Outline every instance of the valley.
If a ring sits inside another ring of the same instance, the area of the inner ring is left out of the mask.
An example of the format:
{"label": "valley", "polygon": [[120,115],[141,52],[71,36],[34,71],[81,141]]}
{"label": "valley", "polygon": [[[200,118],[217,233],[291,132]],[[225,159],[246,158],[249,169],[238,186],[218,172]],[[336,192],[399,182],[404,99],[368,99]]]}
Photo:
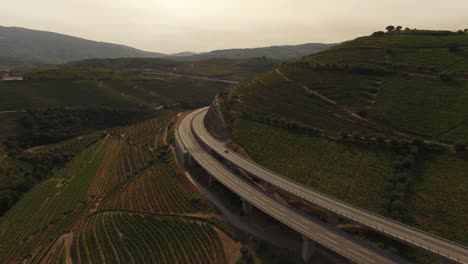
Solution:
{"label": "valley", "polygon": [[379,32],[318,50],[293,59],[283,54],[302,54],[304,46],[254,50],[267,56],[249,57],[250,50],[229,50],[175,57],[143,53],[142,57],[91,56],[78,61],[61,61],[57,64],[13,69],[13,75],[24,76],[24,81],[0,81],[0,263],[287,263],[467,263],[468,176],[468,111],[465,103],[468,95],[468,34],[464,32],[402,29]]}

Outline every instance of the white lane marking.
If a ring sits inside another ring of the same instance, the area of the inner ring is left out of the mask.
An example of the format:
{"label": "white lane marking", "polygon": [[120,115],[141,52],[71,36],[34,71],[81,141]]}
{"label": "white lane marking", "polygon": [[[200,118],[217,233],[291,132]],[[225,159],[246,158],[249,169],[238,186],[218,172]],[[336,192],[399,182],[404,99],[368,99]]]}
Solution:
{"label": "white lane marking", "polygon": [[328,240],[337,245],[339,244],[335,241],[319,233],[317,233],[318,235]]}
{"label": "white lane marking", "polygon": [[287,212],[287,210],[283,209],[285,208],[279,207],[280,210],[284,212]]}
{"label": "white lane marking", "polygon": [[304,228],[308,230],[310,230],[310,228],[304,225],[293,219],[290,219],[291,221]]}
{"label": "white lane marking", "polygon": [[262,204],[260,205],[265,206],[265,203],[261,201],[256,198],[252,197],[251,199],[257,203]]}
{"label": "white lane marking", "polygon": [[365,259],[374,263],[375,263],[375,261],[364,256],[349,248],[348,249],[348,250]]}
{"label": "white lane marking", "polygon": [[360,251],[366,253],[366,254],[370,254],[370,252],[366,250],[359,248]]}
{"label": "white lane marking", "polygon": [[283,216],[286,216],[284,214],[274,208],[271,208],[272,210],[279,214]]}

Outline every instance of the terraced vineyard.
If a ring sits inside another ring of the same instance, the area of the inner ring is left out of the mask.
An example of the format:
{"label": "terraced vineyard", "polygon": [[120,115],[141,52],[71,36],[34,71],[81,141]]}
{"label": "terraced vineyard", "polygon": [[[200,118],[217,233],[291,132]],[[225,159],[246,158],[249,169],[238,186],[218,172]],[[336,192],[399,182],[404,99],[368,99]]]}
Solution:
{"label": "terraced vineyard", "polygon": [[[465,223],[467,208],[466,176],[466,152],[463,144],[468,144],[468,111],[466,106],[468,89],[468,33],[410,30],[380,33],[346,42],[319,53],[305,57],[297,61],[283,64],[275,71],[269,72],[235,86],[220,99],[220,111],[224,114],[235,143],[240,144],[255,161],[293,180],[348,202],[425,229],[438,235],[467,244],[464,234],[468,233],[468,227]],[[391,208],[398,207],[402,210],[396,212]],[[455,155],[455,145],[459,148]]]}
{"label": "terraced vineyard", "polygon": [[114,107],[137,107],[143,105],[150,107],[157,107],[164,105],[200,106],[208,103],[215,94],[228,88],[228,84],[181,78],[149,79],[142,78],[113,80],[96,80],[92,79],[64,80],[28,80],[20,82],[0,82],[0,110],[18,110],[32,108],[43,108],[60,106],[73,107],[88,105],[94,105]]}
{"label": "terraced vineyard", "polygon": [[308,87],[308,88],[321,94],[340,105],[344,106],[356,113],[364,110],[364,111],[371,107],[376,98],[382,82],[382,78],[374,75],[370,75],[347,73],[337,71],[315,70],[313,71],[309,69],[293,64],[281,67],[281,72],[283,73],[289,78]]}
{"label": "terraced vineyard", "polygon": [[198,263],[203,264],[208,263],[219,264],[226,263],[221,242],[214,228],[210,225],[196,220],[173,217],[159,217],[134,213],[118,212],[104,212],[90,215],[82,226],[74,241],[73,256],[77,263]]}
{"label": "terraced vineyard", "polygon": [[[127,127],[108,129],[104,138],[101,132],[52,145],[40,147],[29,150],[30,155],[61,152],[76,152],[76,156],[61,169],[54,171],[53,175],[35,187],[0,219],[0,263],[25,262],[31,263],[101,263],[105,261],[109,263],[152,263],[161,261],[167,263],[225,263],[223,244],[210,221],[211,216],[203,205],[192,202],[191,198],[196,192],[195,187],[177,174],[178,166],[165,142],[166,130],[172,119],[172,113],[162,113],[159,117]],[[12,167],[16,163],[2,156],[0,167]]]}
{"label": "terraced vineyard", "polygon": [[[304,135],[292,134],[286,130],[247,120],[241,120],[233,133],[235,142],[240,144],[251,156],[256,162],[295,181],[327,194],[340,198],[361,207],[377,212],[383,213],[381,205],[384,198],[385,179],[393,174],[392,162],[397,156],[391,153],[380,153],[376,151],[371,151],[350,145],[345,145],[321,138],[316,138]],[[366,186],[365,190],[362,186]]]}
{"label": "terraced vineyard", "polygon": [[336,134],[344,129],[351,132],[358,132],[370,136],[375,136],[379,134],[386,134],[392,136],[396,136],[392,130],[384,126],[366,122],[334,104],[314,94],[304,87],[297,83],[285,80],[281,75],[276,72],[269,72],[254,79],[242,83],[231,89],[231,97],[235,98],[234,109],[238,111],[256,114],[274,115],[279,116],[287,120],[291,120],[308,126]]}
{"label": "terraced vineyard", "polygon": [[374,108],[370,111],[370,115],[375,119],[384,121],[395,127],[417,134],[423,135],[430,138],[442,140],[450,140],[453,142],[467,140],[468,136],[468,129],[465,128],[468,121],[468,109],[465,104],[468,99],[468,81],[445,82],[438,79],[418,78],[386,77]]}
{"label": "terraced vineyard", "polygon": [[43,146],[38,147],[29,149],[25,151],[24,155],[29,155],[38,156],[45,155],[49,153],[67,153],[71,155],[75,155],[81,152],[89,146],[95,143],[102,138],[102,134],[98,133],[93,133],[95,134],[90,134],[71,139],[71,140],[64,141],[56,144]]}
{"label": "terraced vineyard", "polygon": [[31,253],[35,249],[45,245],[51,238],[60,233],[63,229],[70,228],[77,217],[85,211],[89,201],[86,198],[86,192],[99,165],[104,155],[106,149],[102,142],[98,142],[73,159],[67,167],[57,172],[55,176],[38,185],[22,199],[0,219],[0,261],[5,262],[26,256]]}
{"label": "terraced vineyard", "polygon": [[458,44],[462,52],[468,45],[468,38],[467,34],[428,35],[420,34],[423,32],[402,32],[398,34],[388,34],[380,36],[361,37],[330,48],[324,52],[306,57],[304,61],[313,63],[326,64],[373,65],[391,65],[407,67],[427,67],[439,72],[446,70],[453,65],[459,64],[456,71],[449,71],[456,73],[467,73],[467,68],[461,65],[466,65],[466,52],[449,53],[448,46],[454,43]]}
{"label": "terraced vineyard", "polygon": [[468,244],[468,237],[466,236],[468,213],[468,196],[466,192],[468,188],[467,171],[468,173],[468,162],[462,159],[456,158],[447,155],[443,155],[432,159],[422,169],[419,176],[416,180],[415,191],[416,195],[411,210],[414,210],[414,220],[416,225],[422,228],[447,237],[462,244]]}
{"label": "terraced vineyard", "polygon": [[190,202],[190,197],[194,194],[180,188],[174,178],[175,172],[174,164],[166,164],[163,162],[159,162],[142,173],[133,180],[124,186],[118,191],[104,200],[100,208],[105,209],[124,209],[136,211],[167,213],[174,214],[189,213],[193,213],[200,210],[195,205]]}

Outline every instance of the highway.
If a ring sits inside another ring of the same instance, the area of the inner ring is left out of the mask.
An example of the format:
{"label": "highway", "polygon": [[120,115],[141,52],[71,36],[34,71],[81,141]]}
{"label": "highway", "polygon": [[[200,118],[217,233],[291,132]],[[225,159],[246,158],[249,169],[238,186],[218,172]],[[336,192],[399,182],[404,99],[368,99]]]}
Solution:
{"label": "highway", "polygon": [[402,262],[392,258],[384,253],[355,240],[325,225],[311,219],[295,209],[281,203],[267,195],[229,170],[201,147],[192,130],[192,120],[196,120],[200,113],[204,113],[206,108],[188,114],[182,121],[176,132],[176,145],[188,152],[193,159],[213,177],[214,177],[225,186],[259,209],[310,239],[348,259],[356,263],[373,264],[399,263]]}
{"label": "highway", "polygon": [[468,263],[468,248],[425,232],[362,209],[313,190],[294,182],[255,163],[246,159],[239,155],[231,151],[225,152],[226,148],[225,143],[214,138],[207,130],[204,125],[204,119],[208,108],[203,108],[197,111],[198,115],[193,120],[192,129],[198,140],[207,146],[215,152],[236,166],[265,181],[279,188],[339,215],[344,218],[349,219],[362,224],[385,235],[399,240],[411,245],[428,250],[438,255],[455,261],[459,263]]}
{"label": "highway", "polygon": [[231,84],[237,84],[240,82],[235,81],[219,79],[212,78],[206,77],[195,76],[179,74],[175,73],[165,72],[149,72],[150,74],[157,75],[171,76],[176,77],[180,77],[192,79],[207,81],[215,82],[219,82]]}

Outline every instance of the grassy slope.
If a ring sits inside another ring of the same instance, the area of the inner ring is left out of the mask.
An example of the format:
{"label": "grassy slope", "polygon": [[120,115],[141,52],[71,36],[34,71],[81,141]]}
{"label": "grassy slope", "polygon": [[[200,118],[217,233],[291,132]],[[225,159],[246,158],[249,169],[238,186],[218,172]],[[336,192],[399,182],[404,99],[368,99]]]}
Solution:
{"label": "grassy slope", "polygon": [[468,237],[466,236],[468,229],[468,198],[467,192],[468,188],[468,162],[458,158],[444,155],[432,159],[426,163],[416,181],[414,203],[412,207],[415,224],[427,230],[429,230],[464,244],[468,244]]}
{"label": "grassy slope", "polygon": [[107,80],[103,81],[95,80],[35,80],[20,82],[0,82],[0,110],[14,109],[37,108],[61,106],[102,105],[116,107],[121,107],[138,106],[142,104],[156,107],[164,104],[168,105],[180,103],[194,107],[203,105],[209,103],[209,101],[218,91],[226,89],[229,85],[218,83],[190,80],[180,78],[160,79],[149,80]]}
{"label": "grassy slope", "polygon": [[[74,72],[93,71],[97,71],[102,75],[106,74],[109,75],[109,69],[116,71],[136,70],[139,69],[152,70],[160,72],[169,72],[186,75],[207,77],[237,81],[245,79],[258,73],[270,70],[277,66],[280,62],[276,60],[264,58],[229,59],[215,58],[190,61],[163,59],[124,58],[118,59],[94,59],[74,62],[58,68],[61,69],[73,70]],[[40,70],[31,73],[33,77],[43,74],[45,70]]]}
{"label": "grassy slope", "polygon": [[[418,135],[443,141],[466,141],[468,134],[468,118],[465,105],[468,90],[467,81],[459,80],[444,82],[438,79],[438,73],[450,73],[462,78],[468,73],[465,61],[468,34],[444,36],[424,36],[406,33],[372,37],[364,37],[333,47],[328,50],[280,67],[280,71],[289,81],[272,72],[244,82],[234,87],[223,105],[223,111],[229,111],[273,116],[311,126],[336,135],[343,128],[349,132],[373,136],[380,134],[401,139],[396,130],[414,137]],[[301,183],[305,183],[316,189],[376,212],[382,212],[380,201],[383,195],[384,178],[393,174],[392,163],[398,155],[370,149],[361,151],[357,148],[330,142],[324,139],[312,138],[250,121],[238,119],[233,124],[233,135],[236,142],[241,144],[256,161]],[[466,191],[466,167],[468,162],[460,158],[440,155],[434,160],[422,160],[423,168],[415,178],[415,186],[412,195],[414,202],[410,210],[413,223],[422,228],[448,238],[467,243],[463,236],[468,230],[464,220],[468,217],[463,201],[468,199]],[[346,110],[359,114],[363,109],[371,124],[349,114]],[[351,185],[351,175],[357,171],[362,180]],[[449,44],[459,43],[460,50],[455,53],[448,50]],[[324,96],[325,100],[316,94],[308,93],[304,86]],[[374,72],[355,70],[365,68],[380,71]],[[398,72],[419,74],[409,77]],[[364,162],[357,169],[360,156]],[[380,70],[394,71],[390,74],[385,74]],[[452,216],[446,222],[443,214]],[[358,189],[350,189],[357,183]],[[236,114],[231,114],[235,121]]]}
{"label": "grassy slope", "polygon": [[381,119],[389,123],[394,127],[417,134],[421,134],[436,139],[446,139],[458,141],[467,140],[468,136],[468,130],[462,131],[456,134],[452,132],[464,124],[468,122],[468,108],[465,106],[468,99],[468,81],[461,81],[445,82],[438,79],[422,78],[405,78],[404,77],[386,77],[374,108],[369,113],[377,119]]}
{"label": "grassy slope", "polygon": [[[256,162],[300,183],[322,192],[339,198],[361,207],[381,213],[381,204],[383,197],[385,178],[392,174],[392,162],[395,157],[393,153],[380,153],[376,151],[371,151],[350,145],[342,144],[325,139],[290,133],[286,130],[247,120],[241,120],[233,134],[234,140],[242,145]],[[361,186],[367,186],[364,191]]]}

